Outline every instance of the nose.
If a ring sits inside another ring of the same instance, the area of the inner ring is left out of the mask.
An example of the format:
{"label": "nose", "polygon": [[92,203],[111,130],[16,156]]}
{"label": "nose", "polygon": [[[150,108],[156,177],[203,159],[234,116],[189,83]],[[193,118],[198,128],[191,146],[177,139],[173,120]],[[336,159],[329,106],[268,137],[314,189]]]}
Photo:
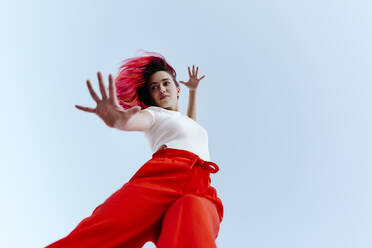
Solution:
{"label": "nose", "polygon": [[165,87],[164,86],[160,86],[160,92],[165,93]]}

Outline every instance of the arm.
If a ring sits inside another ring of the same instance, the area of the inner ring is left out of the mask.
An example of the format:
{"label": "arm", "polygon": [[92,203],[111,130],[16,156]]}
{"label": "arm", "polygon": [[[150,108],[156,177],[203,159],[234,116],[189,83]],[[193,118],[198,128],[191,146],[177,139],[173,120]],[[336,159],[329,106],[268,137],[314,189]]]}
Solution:
{"label": "arm", "polygon": [[198,71],[198,67],[196,68],[196,72],[193,64],[193,70],[191,74],[190,67],[188,67],[189,76],[190,78],[188,82],[178,81],[183,84],[189,88],[189,100],[188,107],[187,116],[191,118],[195,121],[196,121],[196,94],[197,88],[201,79],[202,79],[206,76],[204,75],[198,79],[197,77]]}
{"label": "arm", "polygon": [[189,92],[189,100],[188,105],[187,116],[196,121],[196,89],[194,90],[190,89]]}
{"label": "arm", "polygon": [[113,127],[120,130],[127,131],[145,131],[153,125],[154,119],[153,117],[148,111],[140,110],[128,118],[124,115],[120,114],[116,120]]}

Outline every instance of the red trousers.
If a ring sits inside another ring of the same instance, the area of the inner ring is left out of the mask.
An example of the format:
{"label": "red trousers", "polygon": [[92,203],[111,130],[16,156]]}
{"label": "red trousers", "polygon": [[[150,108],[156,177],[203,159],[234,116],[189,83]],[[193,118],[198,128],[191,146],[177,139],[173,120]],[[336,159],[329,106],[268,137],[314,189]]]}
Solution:
{"label": "red trousers", "polygon": [[221,199],[217,195],[215,188],[210,185],[210,173],[216,173],[219,169],[215,163],[203,160],[194,153],[182,149],[165,148],[154,153],[151,159],[144,164],[134,175],[131,179],[102,203],[96,207],[90,216],[84,219],[76,226],[74,230],[65,237],[45,247],[48,248],[141,248],[146,242],[151,241],[159,248],[210,248],[217,247],[215,241],[217,237],[224,210]]}

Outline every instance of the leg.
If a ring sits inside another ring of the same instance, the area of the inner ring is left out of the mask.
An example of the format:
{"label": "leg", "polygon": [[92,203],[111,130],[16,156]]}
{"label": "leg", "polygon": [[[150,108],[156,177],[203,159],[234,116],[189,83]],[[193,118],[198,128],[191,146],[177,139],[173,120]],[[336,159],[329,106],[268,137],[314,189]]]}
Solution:
{"label": "leg", "polygon": [[165,214],[162,224],[162,228],[160,236],[156,244],[158,248],[167,248],[174,247],[181,248],[185,247],[202,248],[209,248],[216,247],[215,240],[217,237],[219,231],[220,221],[216,207],[212,202],[205,198],[190,194],[188,194],[175,201]]}
{"label": "leg", "polygon": [[46,247],[47,248],[114,248],[122,247],[139,248],[148,241],[155,241],[159,234],[161,225],[161,220],[164,213],[172,201],[168,202],[171,197],[163,192],[157,191],[152,191],[151,189],[138,187],[127,184],[110,196],[104,203],[100,205],[93,211],[92,215],[82,220],[70,234]]}

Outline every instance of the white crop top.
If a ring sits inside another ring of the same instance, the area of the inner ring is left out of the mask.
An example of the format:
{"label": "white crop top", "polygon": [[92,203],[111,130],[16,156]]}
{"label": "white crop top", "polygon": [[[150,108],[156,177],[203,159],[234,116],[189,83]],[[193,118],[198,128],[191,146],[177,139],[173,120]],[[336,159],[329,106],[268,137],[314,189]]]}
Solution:
{"label": "white crop top", "polygon": [[142,110],[147,110],[154,118],[153,125],[147,130],[144,133],[150,145],[153,152],[157,151],[163,143],[169,148],[171,148],[187,150],[196,154],[202,159],[206,161],[210,161],[210,157],[208,145],[208,135],[206,130],[202,126],[192,119],[187,116],[182,114],[178,111],[168,110],[154,105]]}

